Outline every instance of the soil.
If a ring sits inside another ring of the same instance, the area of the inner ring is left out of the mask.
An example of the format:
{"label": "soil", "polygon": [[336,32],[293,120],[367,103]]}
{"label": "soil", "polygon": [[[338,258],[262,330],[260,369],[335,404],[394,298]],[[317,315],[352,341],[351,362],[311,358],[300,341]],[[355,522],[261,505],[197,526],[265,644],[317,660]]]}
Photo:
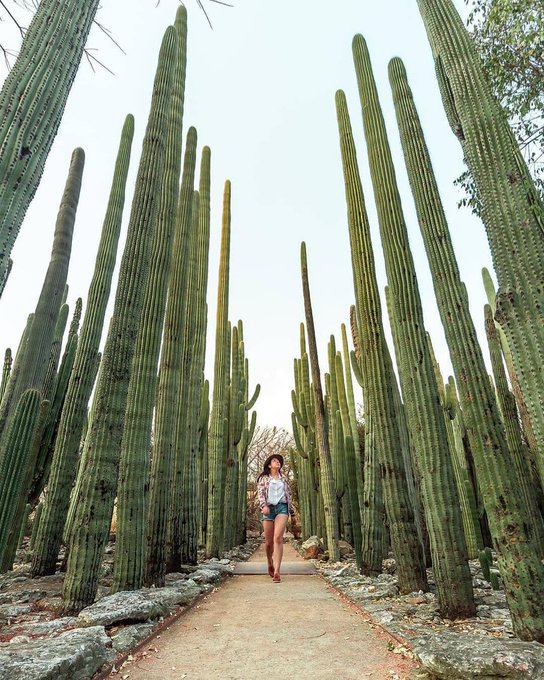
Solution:
{"label": "soil", "polygon": [[[371,678],[404,680],[417,676],[418,663],[403,654],[406,650],[382,630],[368,622],[359,610],[339,596],[319,575],[283,575],[280,583],[273,583],[269,575],[243,575],[231,577],[136,654],[109,677],[126,680],[178,679],[197,680],[251,680],[262,677],[319,680],[338,678],[344,680]],[[289,563],[305,563],[290,545],[286,543],[284,558]],[[257,562],[266,562],[262,546],[250,560]]]}

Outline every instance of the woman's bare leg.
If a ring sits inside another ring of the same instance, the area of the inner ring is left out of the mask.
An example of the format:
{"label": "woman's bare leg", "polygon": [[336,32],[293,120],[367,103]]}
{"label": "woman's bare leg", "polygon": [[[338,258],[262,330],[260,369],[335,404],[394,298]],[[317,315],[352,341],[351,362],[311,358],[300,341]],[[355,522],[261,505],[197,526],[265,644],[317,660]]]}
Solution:
{"label": "woman's bare leg", "polygon": [[274,539],[274,526],[275,522],[271,520],[263,520],[263,527],[265,539],[265,549],[268,563],[269,567],[273,565]]}
{"label": "woman's bare leg", "polygon": [[282,514],[276,516],[274,523],[273,537],[274,543],[274,547],[273,558],[275,575],[280,573],[280,570],[283,553],[283,539],[288,517],[287,515],[280,515]]}

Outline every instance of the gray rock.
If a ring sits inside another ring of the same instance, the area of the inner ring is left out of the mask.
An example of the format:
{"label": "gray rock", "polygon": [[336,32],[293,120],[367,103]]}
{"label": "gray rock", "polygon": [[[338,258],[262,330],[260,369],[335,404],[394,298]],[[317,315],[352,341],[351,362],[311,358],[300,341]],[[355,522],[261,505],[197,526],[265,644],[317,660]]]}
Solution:
{"label": "gray rock", "polygon": [[439,680],[463,680],[501,678],[509,678],[513,680],[525,680],[529,678],[540,680],[544,679],[544,646],[539,643],[508,639],[498,639],[479,633],[468,636],[449,631],[443,631],[438,634],[429,635],[412,641],[413,650],[423,664],[425,670]]}
{"label": "gray rock", "polygon": [[200,568],[192,574],[191,579],[195,582],[204,584],[209,583],[213,583],[221,579],[221,575],[218,569],[213,569],[203,567],[205,568]]}
{"label": "gray rock", "polygon": [[27,614],[33,610],[33,604],[5,604],[0,606],[0,623],[4,623],[9,621],[23,614]]}
{"label": "gray rock", "polygon": [[12,591],[0,593],[0,605],[12,603],[27,603],[31,602],[33,603],[38,601],[47,595],[47,591],[33,589],[31,590]]}
{"label": "gray rock", "polygon": [[[55,633],[62,632],[64,629],[77,626],[77,618],[73,617],[63,617],[49,621],[27,622],[16,625],[17,633],[22,635],[41,636],[49,635]],[[4,633],[10,629],[3,629]]]}
{"label": "gray rock", "polygon": [[111,638],[113,648],[119,653],[126,651],[133,648],[151,632],[156,625],[152,623],[145,623],[143,624],[135,624],[124,628]]}
{"label": "gray rock", "polygon": [[[172,609],[181,604],[186,604],[200,593],[200,588],[191,580],[185,580],[168,587],[143,589],[135,591],[121,591],[104,597],[81,611],[78,617],[78,625],[85,626],[103,625],[108,626],[125,621],[133,622],[155,620],[168,615]],[[209,572],[215,575],[217,572]]]}
{"label": "gray rock", "polygon": [[316,559],[324,555],[324,548],[323,544],[320,539],[316,536],[311,536],[301,545],[302,557],[305,559]]}
{"label": "gray rock", "polygon": [[106,663],[114,660],[115,654],[110,641],[102,626],[68,631],[55,638],[40,639],[18,644],[0,645],[0,680],[88,680]]}

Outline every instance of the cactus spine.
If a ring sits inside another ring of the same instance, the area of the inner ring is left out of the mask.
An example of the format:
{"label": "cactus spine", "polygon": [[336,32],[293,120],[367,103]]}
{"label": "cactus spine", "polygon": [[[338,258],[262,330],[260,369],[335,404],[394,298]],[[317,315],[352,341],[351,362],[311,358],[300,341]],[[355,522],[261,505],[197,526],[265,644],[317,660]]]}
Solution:
{"label": "cactus spine", "polygon": [[408,426],[420,464],[423,494],[426,504],[425,510],[440,609],[443,616],[457,618],[473,614],[475,610],[470,574],[456,488],[449,453],[445,422],[441,411],[436,382],[426,342],[422,310],[413,260],[411,253],[385,127],[365,41],[359,34],[352,42],[362,108],[369,161],[379,221],[393,312],[392,324],[395,324],[399,340],[401,372],[400,376]]}
{"label": "cactus spine", "polygon": [[[122,259],[113,315],[108,335],[83,455],[84,466],[80,469],[81,483],[74,520],[63,596],[65,612],[74,612],[91,603],[95,597],[103,552],[108,535],[117,483],[118,465],[130,371],[136,333],[140,318],[146,274],[149,266],[150,246],[158,211],[158,201],[163,175],[173,77],[173,68],[176,61],[177,38],[175,29],[171,25],[166,31],[161,48],[149,120],[144,139],[125,247]],[[91,513],[94,521],[87,523]]]}
{"label": "cactus spine", "polygon": [[0,296],[8,273],[9,257],[27,209],[37,189],[49,151],[56,135],[68,96],[82,56],[86,40],[99,5],[99,0],[81,2],[77,0],[42,0],[25,35],[18,57],[3,86],[0,96],[0,203]]}
{"label": "cactus spine", "polygon": [[125,192],[134,128],[134,118],[129,114],[124,123],[107,210],[104,221],[93,274],[87,297],[87,306],[83,321],[73,368],[70,378],[56,438],[48,484],[47,496],[44,502],[39,526],[35,532],[32,571],[33,577],[54,573],[68,509],[70,491],[75,480],[81,436],[87,413],[87,406],[96,377],[98,351],[115,262],[125,198]]}
{"label": "cactus spine", "polygon": [[323,398],[315,332],[309,284],[306,250],[304,241],[301,245],[301,273],[308,340],[315,414],[316,439],[320,473],[320,486],[324,512],[327,546],[330,561],[335,561],[339,560],[338,535],[338,520],[335,495],[335,489],[329,445]]}
{"label": "cactus spine", "polygon": [[[408,491],[405,465],[400,444],[400,435],[392,389],[393,375],[388,363],[374,261],[368,221],[346,101],[343,92],[339,91],[336,96],[337,112],[346,191],[354,284],[359,322],[359,339],[364,383],[365,411],[370,414],[378,459],[373,463],[380,472],[393,550],[397,561],[401,593],[427,589],[423,554],[419,545],[412,506]],[[373,531],[367,522],[366,531]]]}
{"label": "cactus spine", "polygon": [[506,115],[493,95],[475,46],[451,0],[417,0],[432,49],[442,97],[450,125],[459,140],[482,203],[482,216],[486,229],[499,286],[495,316],[505,333],[511,350],[515,368],[529,412],[538,448],[537,463],[541,480],[544,480],[544,232],[544,208],[507,120]]}
{"label": "cactus spine", "polygon": [[174,68],[164,171],[148,276],[146,282],[142,313],[132,363],[121,449],[117,501],[117,525],[113,591],[139,589],[143,584],[145,561],[147,494],[149,486],[149,467],[151,447],[151,434],[157,382],[157,373],[167,297],[167,291],[172,255],[181,164],[182,128],[186,65],[187,12],[182,4],[176,14],[177,45],[176,62]]}
{"label": "cactus spine", "polygon": [[228,384],[230,365],[229,349],[230,343],[230,334],[228,320],[230,248],[231,214],[231,183],[227,180],[225,184],[223,207],[223,219],[220,258],[215,345],[214,380],[208,451],[208,515],[206,553],[209,557],[218,557],[221,549],[222,527],[222,506],[224,478],[224,462],[226,455],[225,422],[228,422]]}

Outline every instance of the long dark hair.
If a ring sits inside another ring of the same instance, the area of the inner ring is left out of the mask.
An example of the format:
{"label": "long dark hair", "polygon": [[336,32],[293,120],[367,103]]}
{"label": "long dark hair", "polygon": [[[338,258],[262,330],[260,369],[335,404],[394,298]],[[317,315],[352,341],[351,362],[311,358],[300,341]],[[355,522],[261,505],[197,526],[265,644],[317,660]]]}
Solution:
{"label": "long dark hair", "polygon": [[280,473],[281,475],[281,470],[283,466],[283,457],[278,454],[272,454],[265,460],[263,466],[263,470],[257,478],[257,482],[264,476],[270,476],[270,470],[269,466],[271,462],[274,458],[280,463]]}

